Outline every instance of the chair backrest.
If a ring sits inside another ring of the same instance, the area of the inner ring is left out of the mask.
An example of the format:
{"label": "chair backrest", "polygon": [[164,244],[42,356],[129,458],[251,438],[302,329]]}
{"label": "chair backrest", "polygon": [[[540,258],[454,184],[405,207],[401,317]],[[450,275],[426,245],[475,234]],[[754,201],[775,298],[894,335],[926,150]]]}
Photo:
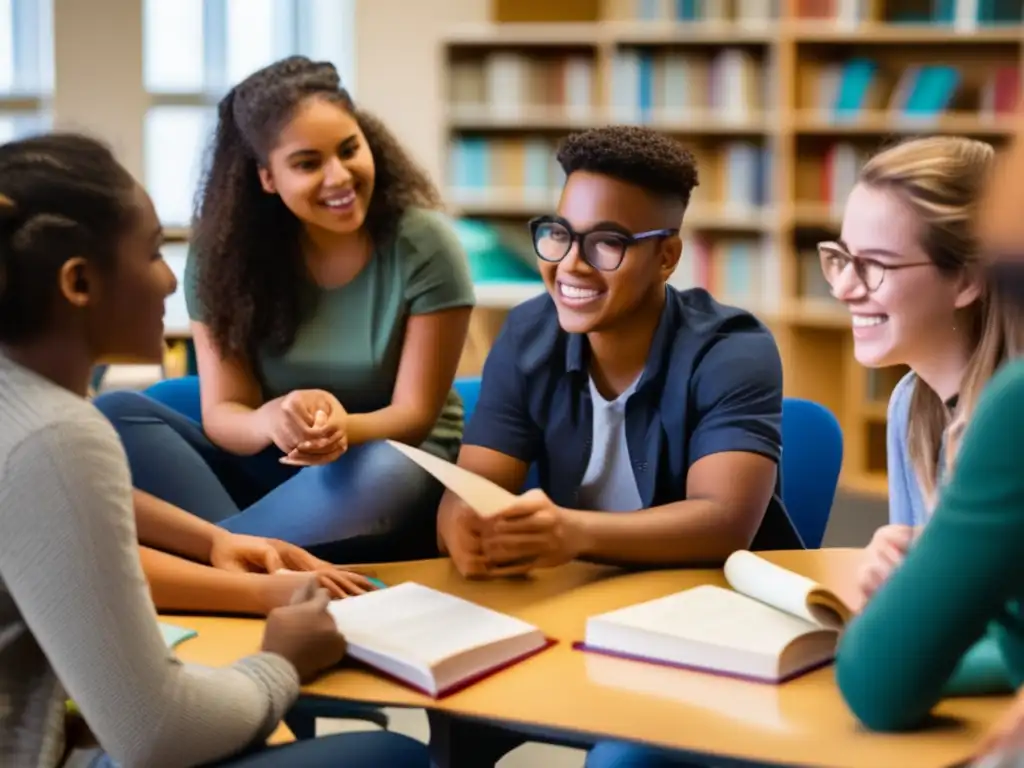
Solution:
{"label": "chair backrest", "polygon": [[454,387],[462,399],[464,410],[464,420],[467,425],[479,399],[482,378],[478,377],[464,377],[455,380]]}
{"label": "chair backrest", "polygon": [[[456,380],[454,386],[463,401],[465,423],[468,424],[479,399],[481,381],[481,377],[464,377]],[[532,464],[530,468],[525,482],[522,491],[540,487],[539,474],[536,464]]]}
{"label": "chair backrest", "polygon": [[785,398],[783,403],[782,434],[783,452],[781,466],[783,500],[792,521],[807,548],[815,549],[821,546],[832,508],[843,458],[843,435],[837,419],[827,408],[813,401],[796,398]]}

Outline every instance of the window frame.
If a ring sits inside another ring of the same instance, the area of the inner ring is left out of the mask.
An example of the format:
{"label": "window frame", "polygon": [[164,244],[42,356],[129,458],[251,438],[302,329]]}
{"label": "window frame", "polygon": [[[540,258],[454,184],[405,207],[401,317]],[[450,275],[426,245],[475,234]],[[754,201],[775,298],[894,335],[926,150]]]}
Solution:
{"label": "window frame", "polygon": [[[177,107],[213,109],[234,83],[227,82],[229,42],[228,29],[228,0],[203,0],[203,86],[198,89],[174,91],[150,91],[143,82],[147,106],[141,120],[143,125],[152,108]],[[317,3],[313,0],[274,0],[275,30],[283,30],[277,44],[284,51],[308,51],[312,48],[317,21]],[[355,71],[355,29],[356,9],[355,0],[329,0],[339,4],[344,21],[351,26],[346,35],[353,43],[341,47],[333,61],[338,68],[344,85],[351,93],[354,89]],[[188,226],[169,226],[167,230],[169,241],[188,240]],[[145,165],[147,153],[143,131],[141,154]],[[144,0],[131,0],[139,3],[140,13],[144,17]],[[13,0],[17,2],[30,2],[33,0]],[[144,38],[144,29],[139,32]]]}

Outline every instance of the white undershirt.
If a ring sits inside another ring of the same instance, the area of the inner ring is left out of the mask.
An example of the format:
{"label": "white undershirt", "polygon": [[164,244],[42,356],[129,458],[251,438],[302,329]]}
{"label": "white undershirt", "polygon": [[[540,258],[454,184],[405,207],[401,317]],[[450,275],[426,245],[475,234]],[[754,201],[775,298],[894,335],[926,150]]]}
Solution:
{"label": "white undershirt", "polygon": [[638,490],[627,443],[625,420],[626,403],[635,390],[640,377],[616,398],[610,401],[602,396],[591,377],[589,384],[593,410],[593,428],[592,449],[586,471],[579,490],[580,505],[583,509],[605,511],[634,511],[642,508],[642,501]]}

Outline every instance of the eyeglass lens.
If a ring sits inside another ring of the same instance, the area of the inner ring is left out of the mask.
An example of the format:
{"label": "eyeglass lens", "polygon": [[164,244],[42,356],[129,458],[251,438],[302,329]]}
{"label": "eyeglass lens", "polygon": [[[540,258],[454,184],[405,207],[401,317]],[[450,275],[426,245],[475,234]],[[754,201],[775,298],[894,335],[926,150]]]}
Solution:
{"label": "eyeglass lens", "polygon": [[880,285],[884,276],[885,267],[879,263],[869,259],[858,259],[836,247],[828,246],[820,246],[819,253],[823,272],[827,281],[833,286],[839,281],[847,266],[851,264],[860,282],[870,291],[876,290]]}
{"label": "eyeglass lens", "polygon": [[[582,238],[582,257],[589,264],[599,270],[616,270],[621,262],[628,245],[627,239],[617,233],[596,231],[588,233]],[[556,262],[564,258],[572,248],[573,235],[563,224],[556,222],[543,222],[536,227],[534,241],[536,251],[539,257],[547,261]]]}

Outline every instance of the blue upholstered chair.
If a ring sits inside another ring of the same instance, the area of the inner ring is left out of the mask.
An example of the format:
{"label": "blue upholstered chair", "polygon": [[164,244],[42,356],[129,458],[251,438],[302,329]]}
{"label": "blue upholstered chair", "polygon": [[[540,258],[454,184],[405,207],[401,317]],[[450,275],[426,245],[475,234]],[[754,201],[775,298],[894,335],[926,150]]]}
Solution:
{"label": "blue upholstered chair", "polygon": [[827,408],[813,401],[796,398],[785,398],[783,404],[782,433],[783,456],[782,463],[782,494],[786,508],[806,547],[810,549],[820,548],[825,532],[834,500],[843,457],[843,435],[837,419]]}
{"label": "blue upholstered chair", "polygon": [[[481,385],[481,377],[466,377],[455,380],[455,388],[462,399],[464,407],[465,421],[467,425],[478,401]],[[531,465],[523,487],[523,491],[539,487],[540,483],[538,471],[536,465]]]}

